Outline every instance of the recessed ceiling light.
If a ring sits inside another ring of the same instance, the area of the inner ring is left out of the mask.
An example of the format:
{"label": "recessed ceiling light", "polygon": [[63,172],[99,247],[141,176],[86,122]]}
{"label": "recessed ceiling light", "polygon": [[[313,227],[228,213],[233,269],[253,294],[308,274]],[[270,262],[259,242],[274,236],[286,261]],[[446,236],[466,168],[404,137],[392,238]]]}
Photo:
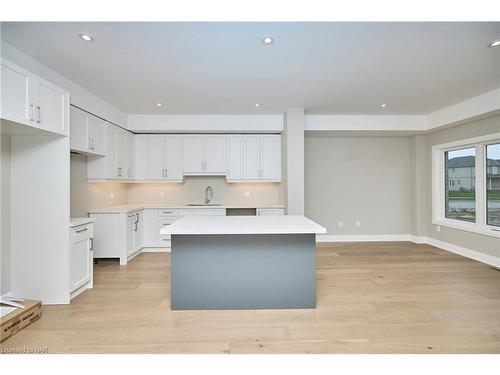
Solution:
{"label": "recessed ceiling light", "polygon": [[162,107],[162,103],[156,103],[157,108],[158,107]]}
{"label": "recessed ceiling light", "polygon": [[381,104],[380,107],[382,108],[386,108],[388,105],[384,103],[385,104]]}
{"label": "recessed ceiling light", "polygon": [[263,44],[267,45],[272,44],[274,40],[273,37],[269,36],[265,36],[262,40]]}
{"label": "recessed ceiling light", "polygon": [[488,47],[491,47],[489,48],[500,46],[500,39],[496,39],[498,40],[495,40],[488,45]]}
{"label": "recessed ceiling light", "polygon": [[255,107],[258,108],[260,107],[260,104],[256,103],[258,104],[255,104]]}
{"label": "recessed ceiling light", "polygon": [[81,39],[87,42],[94,42],[94,38],[88,34],[84,33],[80,33],[79,36]]}

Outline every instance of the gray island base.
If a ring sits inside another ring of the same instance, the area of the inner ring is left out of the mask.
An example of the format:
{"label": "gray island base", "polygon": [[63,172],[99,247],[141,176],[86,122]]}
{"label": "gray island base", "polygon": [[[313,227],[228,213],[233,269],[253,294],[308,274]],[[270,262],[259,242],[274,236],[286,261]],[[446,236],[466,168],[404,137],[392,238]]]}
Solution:
{"label": "gray island base", "polygon": [[221,217],[186,217],[161,230],[160,234],[171,234],[171,309],[176,310],[220,310],[243,309],[312,309],[316,307],[316,284],[315,235],[327,231],[322,227],[301,215],[291,216]]}
{"label": "gray island base", "polygon": [[315,241],[315,234],[262,234],[258,235],[234,234],[232,235],[172,235],[171,272],[171,306],[172,310],[253,309],[283,309],[316,308]]}

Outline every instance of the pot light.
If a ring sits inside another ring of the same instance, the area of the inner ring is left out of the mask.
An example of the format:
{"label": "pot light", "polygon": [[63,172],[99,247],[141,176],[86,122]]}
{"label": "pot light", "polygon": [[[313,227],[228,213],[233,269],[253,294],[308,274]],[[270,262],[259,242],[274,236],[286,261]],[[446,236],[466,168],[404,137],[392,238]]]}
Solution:
{"label": "pot light", "polygon": [[80,39],[84,40],[82,41],[90,42],[94,42],[94,38],[90,35],[85,33],[80,33],[79,35]]}
{"label": "pot light", "polygon": [[162,107],[162,103],[156,103],[157,108],[158,107]]}
{"label": "pot light", "polygon": [[500,46],[500,39],[498,39],[493,41],[487,46],[490,48]]}
{"label": "pot light", "polygon": [[260,106],[259,102],[258,104],[257,102],[255,105],[256,108],[259,108]]}
{"label": "pot light", "polygon": [[382,108],[386,108],[388,105],[384,103],[379,106]]}
{"label": "pot light", "polygon": [[268,45],[272,44],[274,40],[273,37],[269,36],[265,36],[262,40],[263,44]]}

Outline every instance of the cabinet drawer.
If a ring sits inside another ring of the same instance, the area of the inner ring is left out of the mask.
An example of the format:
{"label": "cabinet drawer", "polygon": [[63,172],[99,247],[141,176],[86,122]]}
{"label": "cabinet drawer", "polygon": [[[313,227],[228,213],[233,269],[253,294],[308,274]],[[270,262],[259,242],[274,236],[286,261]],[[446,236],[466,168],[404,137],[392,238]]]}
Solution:
{"label": "cabinet drawer", "polygon": [[159,217],[166,216],[177,216],[177,210],[173,209],[162,209],[158,210],[158,215]]}
{"label": "cabinet drawer", "polygon": [[73,243],[82,241],[86,239],[88,239],[92,237],[92,228],[91,224],[87,224],[85,225],[77,226],[72,228],[72,239]]}
{"label": "cabinet drawer", "polygon": [[160,235],[159,238],[159,247],[171,247],[171,236],[169,235]]}

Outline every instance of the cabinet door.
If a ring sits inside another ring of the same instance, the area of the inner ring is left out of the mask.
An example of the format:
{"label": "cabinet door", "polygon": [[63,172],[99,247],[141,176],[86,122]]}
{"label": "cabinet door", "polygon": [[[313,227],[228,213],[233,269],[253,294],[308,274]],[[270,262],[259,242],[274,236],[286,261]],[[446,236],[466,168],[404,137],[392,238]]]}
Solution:
{"label": "cabinet door", "polygon": [[261,167],[260,178],[268,180],[281,180],[281,135],[261,135]]}
{"label": "cabinet door", "polygon": [[204,173],[213,174],[225,174],[225,135],[205,135],[204,138]]}
{"label": "cabinet door", "polygon": [[246,179],[259,179],[260,175],[260,136],[254,135],[244,135],[245,142],[245,146],[244,148],[245,152],[244,157],[245,164],[244,175]]}
{"label": "cabinet door", "polygon": [[173,135],[171,136],[165,136],[165,175],[168,180],[182,180],[182,136],[177,136]]}
{"label": "cabinet door", "polygon": [[0,92],[1,99],[0,114],[1,118],[22,124],[34,125],[34,110],[32,102],[30,100],[30,73],[19,67],[4,60],[1,60],[0,79],[1,83]]}
{"label": "cabinet door", "polygon": [[243,136],[237,135],[227,135],[226,138],[226,174],[227,180],[236,180],[243,179]]}
{"label": "cabinet door", "polygon": [[127,179],[129,173],[128,168],[129,170],[128,163],[128,149],[127,132],[121,128],[117,128],[117,162],[119,178],[122,179]]}
{"label": "cabinet door", "polygon": [[70,146],[71,150],[86,152],[88,150],[90,139],[88,132],[88,117],[86,113],[74,107],[71,107],[70,112]]}
{"label": "cabinet door", "polygon": [[104,155],[106,152],[106,140],[105,121],[104,121],[97,117],[89,114],[88,117],[88,130],[89,152]]}
{"label": "cabinet door", "polygon": [[163,180],[165,177],[165,136],[153,135],[148,137],[148,179],[153,180]]}
{"label": "cabinet door", "polygon": [[182,164],[183,174],[204,174],[203,146],[203,136],[199,135],[186,135],[182,137]]}
{"label": "cabinet door", "polygon": [[91,280],[91,268],[92,261],[90,257],[90,238],[86,238],[80,239],[72,243],[70,254],[70,291],[73,291]]}
{"label": "cabinet door", "polygon": [[135,155],[135,148],[134,135],[128,132],[126,132],[127,148],[127,178],[130,179],[134,179],[135,175],[134,167]]}
{"label": "cabinet door", "polygon": [[49,82],[38,77],[33,76],[32,82],[33,88],[33,99],[36,104],[35,111],[35,126],[42,129],[64,135],[68,135],[69,123],[69,93]]}
{"label": "cabinet door", "polygon": [[106,177],[113,179],[119,178],[121,173],[120,172],[118,164],[118,129],[114,124],[106,123],[107,153],[107,166]]}
{"label": "cabinet door", "polygon": [[143,223],[144,225],[143,218],[143,213],[142,211],[137,213],[136,233],[135,244],[135,251],[137,251],[143,248],[143,227],[144,229]]}
{"label": "cabinet door", "polygon": [[135,228],[135,222],[128,222],[127,225],[127,255],[130,255],[135,252],[135,239],[136,235]]}
{"label": "cabinet door", "polygon": [[143,211],[143,247],[157,247],[158,245],[159,232],[158,229],[158,210],[147,209]]}
{"label": "cabinet door", "polygon": [[148,180],[148,153],[149,155],[148,146],[148,136],[144,135],[135,135],[134,138],[134,155],[134,178],[137,180]]}

